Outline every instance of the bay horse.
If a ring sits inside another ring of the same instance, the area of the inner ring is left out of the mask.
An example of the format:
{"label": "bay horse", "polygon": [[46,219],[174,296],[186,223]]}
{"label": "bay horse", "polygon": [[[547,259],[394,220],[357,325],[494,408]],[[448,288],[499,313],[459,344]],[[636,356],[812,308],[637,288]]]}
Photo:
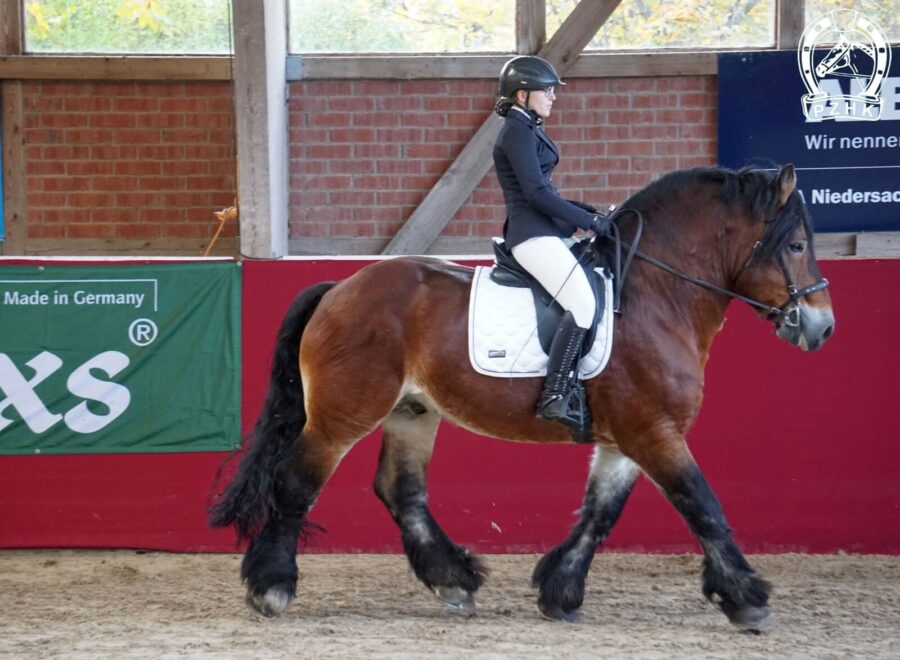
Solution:
{"label": "bay horse", "polygon": [[[374,487],[399,528],[405,553],[417,578],[450,606],[470,613],[487,572],[481,560],[453,542],[436,522],[428,508],[426,476],[440,419],[444,418],[475,433],[510,440],[545,443],[572,442],[567,427],[535,418],[541,378],[496,378],[478,374],[470,367],[467,349],[467,309],[474,270],[441,260],[422,257],[400,257],[368,265],[346,280],[316,284],[299,294],[284,318],[277,337],[267,398],[234,478],[210,509],[210,523],[216,527],[234,525],[240,537],[250,541],[241,566],[249,606],[266,617],[282,613],[295,596],[297,539],[311,528],[306,516],[341,459],[357,441],[381,425],[383,441]],[[759,632],[770,628],[769,584],[752,569],[737,546],[720,505],[685,443],[685,435],[700,410],[707,358],[732,296],[749,302],[774,324],[776,336],[806,350],[818,350],[834,331],[830,297],[814,256],[811,223],[791,164],[773,175],[761,170],[692,169],[666,174],[626,201],[624,207],[644,217],[644,237],[622,294],[624,308],[614,327],[614,351],[606,370],[584,384],[593,416],[594,453],[580,517],[567,539],[541,558],[533,574],[540,612],[552,619],[575,621],[583,601],[586,576],[596,551],[615,524],[640,472],[650,477],[684,519],[703,549],[702,591],[738,627]],[[620,215],[623,233],[637,222]]]}

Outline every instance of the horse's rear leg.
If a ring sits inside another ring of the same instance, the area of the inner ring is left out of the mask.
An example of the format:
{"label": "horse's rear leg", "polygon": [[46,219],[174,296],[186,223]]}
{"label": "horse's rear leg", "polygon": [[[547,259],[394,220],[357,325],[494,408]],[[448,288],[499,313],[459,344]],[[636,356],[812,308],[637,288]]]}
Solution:
{"label": "horse's rear leg", "polygon": [[533,586],[539,589],[538,605],[542,613],[550,618],[572,622],[578,619],[578,611],[583,603],[585,580],[597,547],[604,541],[617,521],[630,494],[639,472],[637,465],[614,448],[599,447],[595,449],[583,506],[580,512],[580,518],[567,539],[544,556],[537,565],[532,580]]}
{"label": "horse's rear leg", "polygon": [[755,632],[765,632],[771,628],[772,623],[768,600],[771,586],[752,569],[735,542],[719,502],[686,446],[681,437],[650,444],[652,451],[637,451],[633,456],[647,475],[654,480],[685,520],[704,550],[702,585],[704,597],[717,604],[736,627]]}
{"label": "horse's rear leg", "polygon": [[276,616],[285,610],[294,598],[297,580],[296,550],[299,537],[313,526],[305,519],[322,488],[337,466],[340,458],[353,442],[342,443],[338,446],[306,433],[301,433],[290,454],[279,463],[271,477],[274,481],[270,516],[258,534],[252,538],[242,561],[241,574],[247,589],[246,602],[254,610],[265,616]]}
{"label": "horse's rear leg", "polygon": [[400,529],[403,546],[415,575],[443,601],[454,608],[470,614],[474,609],[474,593],[483,583],[487,572],[479,559],[451,541],[434,519],[427,505],[427,484],[426,475],[440,418],[437,413],[416,400],[403,400],[383,422],[383,443],[375,485],[375,492],[387,507]]}

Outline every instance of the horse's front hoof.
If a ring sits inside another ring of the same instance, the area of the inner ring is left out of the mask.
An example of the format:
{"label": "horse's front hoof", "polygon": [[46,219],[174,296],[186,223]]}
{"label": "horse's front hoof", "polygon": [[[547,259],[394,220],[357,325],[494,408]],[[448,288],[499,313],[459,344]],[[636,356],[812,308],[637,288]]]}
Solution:
{"label": "horse's front hoof", "polygon": [[466,616],[472,616],[475,612],[475,603],[473,594],[459,587],[439,586],[435,586],[434,591],[435,595],[452,610]]}
{"label": "horse's front hoof", "polygon": [[538,606],[543,616],[547,619],[555,621],[561,621],[567,623],[579,623],[581,620],[581,613],[579,609],[568,611],[563,610],[560,606],[556,605],[551,606],[543,604],[539,602]]}
{"label": "horse's front hoof", "polygon": [[733,612],[727,613],[731,623],[743,631],[759,634],[769,632],[773,627],[773,619],[770,608],[766,606],[757,607],[753,606],[747,606]]}
{"label": "horse's front hoof", "polygon": [[286,590],[278,587],[271,587],[263,594],[259,594],[248,591],[245,600],[250,609],[267,618],[279,616],[290,604],[293,598],[293,594]]}

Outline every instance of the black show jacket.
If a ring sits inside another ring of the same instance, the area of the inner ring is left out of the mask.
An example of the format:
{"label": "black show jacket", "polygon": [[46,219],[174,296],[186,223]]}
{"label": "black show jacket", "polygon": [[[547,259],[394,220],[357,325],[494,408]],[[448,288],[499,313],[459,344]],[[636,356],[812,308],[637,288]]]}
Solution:
{"label": "black show jacket", "polygon": [[551,180],[552,171],[559,161],[558,148],[531,116],[514,108],[510,108],[493,149],[493,161],[506,204],[507,216],[504,226],[504,236],[507,246],[511,248],[533,237],[543,236],[570,237],[578,228],[590,229],[593,214],[560,197]]}

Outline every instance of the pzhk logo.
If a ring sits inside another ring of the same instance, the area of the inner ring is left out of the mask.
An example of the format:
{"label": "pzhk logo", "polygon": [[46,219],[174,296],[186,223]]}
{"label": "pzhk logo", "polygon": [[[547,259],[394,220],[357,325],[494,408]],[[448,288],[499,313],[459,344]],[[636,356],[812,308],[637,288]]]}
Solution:
{"label": "pzhk logo", "polygon": [[[804,30],[798,50],[800,72],[809,93],[802,97],[803,112],[809,123],[828,119],[874,121],[881,117],[883,102],[880,93],[890,68],[891,48],[879,26],[854,10],[835,10],[822,16]],[[849,94],[841,86],[841,79],[849,79]],[[815,49],[818,43],[835,45],[828,48]]]}
{"label": "pzhk logo", "polygon": [[[129,365],[128,356],[116,351],[107,351],[90,359],[75,369],[68,377],[66,384],[69,393],[84,400],[63,414],[51,412],[37,394],[34,389],[63,366],[63,360],[46,350],[25,363],[35,374],[29,379],[21,373],[6,354],[0,353],[0,391],[6,398],[0,401],[0,432],[13,423],[4,413],[10,407],[14,408],[31,431],[40,434],[62,421],[71,431],[84,434],[96,432],[109,424],[125,412],[131,402],[131,393],[125,386],[97,378],[92,374],[92,370],[105,372],[109,378],[114,377]],[[96,414],[89,409],[87,400],[102,403],[109,411],[105,414]]]}

